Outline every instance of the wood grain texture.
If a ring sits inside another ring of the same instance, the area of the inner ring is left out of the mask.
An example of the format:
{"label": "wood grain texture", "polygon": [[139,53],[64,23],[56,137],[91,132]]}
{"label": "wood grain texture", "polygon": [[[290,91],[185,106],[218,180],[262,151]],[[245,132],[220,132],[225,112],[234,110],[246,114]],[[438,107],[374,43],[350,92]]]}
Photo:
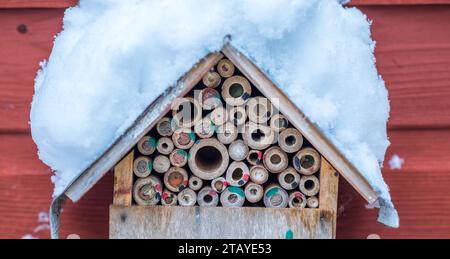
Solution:
{"label": "wood grain texture", "polygon": [[[54,35],[61,30],[63,11],[62,9],[42,10],[0,10],[0,92],[0,132],[29,132],[29,115],[30,105],[34,91],[34,79],[39,68],[39,63],[48,57],[52,48]],[[22,33],[18,31],[20,26],[25,26],[26,32]]]}
{"label": "wood grain texture", "polygon": [[179,79],[177,83],[173,86],[168,87],[166,91],[153,101],[123,134],[113,143],[107,149],[97,160],[84,171],[81,174],[67,189],[65,193],[71,200],[76,202],[100,180],[105,173],[109,170],[127,153],[132,149],[135,144],[157,124],[157,122],[161,119],[170,111],[172,102],[179,96],[185,96],[202,78],[204,74],[214,66],[223,57],[222,53],[211,53],[196,63],[194,67]]}
{"label": "wood grain texture", "polygon": [[373,37],[377,44],[375,52],[378,70],[385,81],[388,89],[391,106],[391,117],[388,124],[391,129],[400,128],[404,129],[425,128],[449,128],[450,124],[450,62],[450,6],[397,6],[393,7],[362,7],[361,9],[373,22],[372,29]]}
{"label": "wood grain texture", "polygon": [[[378,234],[383,238],[450,238],[450,158],[450,134],[448,130],[450,119],[449,99],[450,75],[450,52],[448,46],[450,39],[450,6],[408,6],[382,7],[366,6],[361,8],[373,22],[373,37],[377,42],[376,55],[379,72],[386,81],[391,100],[390,139],[393,145],[389,148],[383,173],[401,217],[400,229],[390,229],[376,222],[376,210],[366,209],[364,200],[344,181],[340,181],[337,232],[337,238],[365,238],[370,234]],[[38,160],[35,147],[30,136],[19,133],[28,133],[29,105],[33,91],[33,80],[40,60],[49,56],[54,34],[60,30],[63,10],[22,10],[0,10],[0,109],[0,216],[0,237],[19,238],[35,229],[38,225],[37,219],[38,213],[47,211],[51,200],[52,185],[49,179],[50,170]],[[108,208],[112,202],[113,176],[110,172],[84,197],[77,204],[67,203],[62,214],[61,239],[74,232],[84,238],[108,238]],[[406,160],[401,170],[390,170],[387,163],[393,154],[399,155]],[[27,24],[28,32],[21,35],[17,30],[19,24]],[[49,232],[43,231],[35,235],[41,238],[49,237]]]}
{"label": "wood grain texture", "polygon": [[132,238],[145,239],[158,239],[162,238],[177,239],[256,239],[284,239],[289,231],[293,234],[293,238],[310,239],[316,238],[321,239],[327,239],[331,238],[333,227],[331,217],[326,217],[324,212],[319,209],[283,209],[250,207],[238,208],[217,207],[145,206],[124,207],[111,205],[110,210],[110,239],[128,239]]}
{"label": "wood grain texture", "polygon": [[73,6],[77,4],[79,2],[76,0],[1,0],[0,3],[0,8],[65,8]]}
{"label": "wood grain texture", "polygon": [[[340,181],[337,226],[337,238],[365,238],[370,234],[378,234],[383,238],[450,238],[450,166],[450,160],[447,156],[450,152],[450,131],[444,130],[418,130],[416,131],[390,131],[390,137],[392,144],[387,153],[384,171],[385,180],[389,184],[393,198],[399,212],[401,220],[399,229],[391,229],[376,222],[376,216],[377,210],[365,208],[366,203],[345,181]],[[24,158],[25,163],[0,163],[0,170],[0,219],[0,237],[12,237],[19,238],[37,226],[37,214],[41,211],[47,211],[51,200],[52,185],[49,179],[50,175],[47,170],[41,172],[43,165],[32,152],[29,157]],[[80,234],[82,238],[108,237],[108,209],[113,197],[113,173],[108,173],[101,181],[76,204],[67,203],[62,214],[61,239],[72,233]],[[388,162],[393,154],[398,154],[406,161],[401,170],[389,170]],[[13,144],[21,146],[32,145],[31,138],[25,135],[18,135]],[[3,156],[13,157],[16,155],[5,152]],[[35,172],[21,169],[35,167]],[[43,232],[38,235],[43,238],[49,235]],[[7,138],[3,138],[0,144],[8,142]],[[7,176],[2,172],[8,172]]]}
{"label": "wood grain texture", "polygon": [[320,183],[319,204],[319,208],[323,210],[327,211],[331,214],[332,224],[332,238],[336,238],[336,219],[337,213],[338,193],[339,175],[336,170],[332,167],[324,157],[321,158],[320,177]]}
{"label": "wood grain texture", "polygon": [[133,175],[134,150],[128,153],[114,168],[114,184],[113,203],[114,205],[127,206],[131,206],[132,202]]}
{"label": "wood grain texture", "polygon": [[[388,125],[390,129],[439,128],[450,128],[450,122],[450,71],[450,6],[422,6],[368,7],[364,6],[360,8],[373,22],[372,30],[374,38],[377,42],[376,54],[378,70],[385,80],[388,89],[391,106],[391,117]],[[15,10],[0,10],[0,32],[2,36],[0,43],[0,99],[0,126],[0,132],[29,132],[29,111],[33,90],[34,78],[39,67],[39,62],[47,58],[51,50],[53,42],[53,36],[61,30],[63,10],[59,9]],[[22,24],[27,25],[28,30],[24,35],[18,32],[17,27]]]}
{"label": "wood grain texture", "polygon": [[345,179],[371,204],[378,199],[377,195],[366,179],[362,175],[339,151],[324,135],[288,97],[255,65],[241,53],[240,53],[228,43],[222,50],[226,57],[232,61],[236,66],[263,95],[271,101],[274,105],[288,120],[314,147],[318,152],[322,154]]}

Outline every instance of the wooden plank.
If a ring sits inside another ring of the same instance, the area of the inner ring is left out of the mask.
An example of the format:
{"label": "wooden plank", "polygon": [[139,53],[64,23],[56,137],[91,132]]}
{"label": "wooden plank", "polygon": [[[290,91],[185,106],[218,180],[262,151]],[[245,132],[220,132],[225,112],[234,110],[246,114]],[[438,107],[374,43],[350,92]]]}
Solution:
{"label": "wooden plank", "polygon": [[[391,105],[391,115],[388,125],[390,129],[436,128],[450,128],[450,90],[450,34],[445,32],[450,30],[450,6],[422,6],[370,7],[365,6],[360,8],[373,22],[372,31],[373,38],[377,41],[376,54],[378,70],[385,80],[389,91],[389,97]],[[29,112],[33,91],[34,78],[40,61],[48,57],[52,47],[53,35],[61,29],[63,10],[53,9],[24,10],[0,10],[0,32],[2,36],[0,43],[0,57],[4,62],[0,63],[0,132],[29,132]],[[20,34],[16,28],[21,24],[27,25],[28,33]]]}
{"label": "wooden plank", "polygon": [[148,206],[140,206],[124,207],[111,205],[110,210],[110,238],[117,239],[126,239],[130,238],[149,239],[167,238],[172,239],[203,239],[207,238],[236,239],[253,239],[257,238],[262,239],[274,238],[279,239],[284,239],[292,233],[293,238],[302,238],[306,239],[315,238],[331,238],[331,222],[321,219],[320,209],[282,209],[247,207],[241,208],[212,207]]}
{"label": "wooden plank", "polygon": [[51,170],[38,159],[37,149],[30,135],[14,134],[0,134],[0,175],[4,176],[35,175],[42,175],[51,176]]}
{"label": "wooden plank", "polygon": [[377,43],[375,52],[378,71],[386,82],[389,92],[389,97],[391,105],[391,115],[388,126],[392,129],[404,128],[408,129],[419,128],[450,128],[450,102],[446,101],[450,98],[450,32],[450,6],[398,6],[396,7],[361,7],[362,11],[367,14],[369,19],[373,20],[372,34]]}
{"label": "wooden plank", "polygon": [[[27,234],[37,238],[50,238],[50,233],[48,223],[45,219],[49,210],[50,203],[52,199],[53,185],[48,174],[42,173],[42,175],[0,175],[0,238],[21,238]],[[87,194],[83,200],[75,204],[67,202],[62,215],[61,228],[61,233],[60,237],[64,239],[71,234],[76,234],[84,238],[108,238],[108,217],[109,205],[112,201],[113,174],[111,173],[97,184],[89,194]]]}
{"label": "wooden plank", "polygon": [[179,80],[175,86],[171,87],[151,104],[145,110],[136,120],[125,133],[116,140],[106,151],[103,155],[81,174],[79,178],[69,186],[65,193],[72,201],[76,202],[109,170],[153,127],[166,113],[170,111],[171,105],[176,97],[185,95],[202,79],[203,75],[221,59],[223,55],[219,53],[211,53],[201,60],[188,72]]}
{"label": "wooden plank", "polygon": [[0,2],[0,8],[67,8],[75,5],[79,2],[76,0],[3,0],[1,1]]}
{"label": "wooden plank", "polygon": [[[366,202],[357,195],[347,183],[341,181],[339,192],[337,238],[365,238],[370,234],[377,234],[384,238],[450,238],[450,193],[447,188],[450,184],[450,162],[448,158],[450,151],[450,130],[412,130],[410,131],[393,131],[389,133],[392,144],[387,153],[383,171],[383,175],[390,188],[392,197],[400,216],[400,229],[391,229],[376,222],[378,209],[366,209]],[[405,160],[401,170],[390,170],[389,161],[395,153]]]}
{"label": "wooden plank", "polygon": [[286,95],[257,68],[254,64],[230,45],[226,45],[222,50],[228,59],[229,58],[263,95],[267,97],[274,105],[279,104],[278,110],[288,119],[291,124],[299,130],[302,134],[333,166],[370,204],[374,203],[377,199],[377,195],[367,181],[361,174],[338,150],[303,113],[296,105],[292,103]]}
{"label": "wooden plank", "polygon": [[[54,35],[61,30],[62,23],[63,9],[43,10],[0,10],[0,58],[3,62],[0,62],[0,132],[29,132],[29,115],[30,105],[34,91],[34,80],[36,73],[39,68],[39,62],[48,58],[53,45]],[[25,31],[19,32],[21,27],[26,28]]]}
{"label": "wooden plank", "polygon": [[[391,229],[376,222],[378,210],[365,208],[367,202],[345,181],[339,181],[339,194],[337,228],[337,238],[365,238],[370,234],[378,234],[383,238],[450,238],[450,194],[448,190],[450,178],[450,130],[427,130],[405,131],[389,131],[391,146],[388,150],[383,171],[384,178],[390,187],[394,202],[400,214],[400,229]],[[32,149],[23,148],[33,144],[31,138],[25,135],[11,135],[0,138],[1,161],[0,166],[0,223],[0,238],[18,238],[32,231],[38,225],[37,216],[40,211],[48,211],[53,187],[50,178],[49,170],[40,162]],[[61,239],[72,233],[78,234],[83,238],[108,238],[108,206],[112,203],[113,173],[107,173],[100,182],[76,204],[67,202],[62,214],[61,231]],[[389,170],[388,161],[394,153],[406,160],[401,170]],[[44,231],[36,236],[43,238],[48,237],[48,233]],[[20,160],[14,160],[19,152],[23,152]],[[20,162],[6,162],[10,159]]]}
{"label": "wooden plank", "polygon": [[331,213],[330,217],[331,217],[333,228],[332,237],[336,239],[336,221],[337,211],[338,193],[339,175],[336,170],[332,167],[323,156],[321,160],[320,177],[320,184],[319,203],[320,209],[327,211]]}
{"label": "wooden plank", "polygon": [[122,159],[114,168],[114,185],[113,204],[116,205],[127,206],[131,206],[132,202],[133,173],[134,151],[132,150],[129,154]]}

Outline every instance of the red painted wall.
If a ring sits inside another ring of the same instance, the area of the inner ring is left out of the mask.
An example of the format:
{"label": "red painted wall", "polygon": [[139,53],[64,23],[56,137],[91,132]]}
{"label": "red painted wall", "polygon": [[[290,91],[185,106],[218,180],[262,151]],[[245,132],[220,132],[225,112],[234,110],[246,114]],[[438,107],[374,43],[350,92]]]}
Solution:
{"label": "red painted wall", "polygon": [[[370,234],[377,234],[384,238],[450,238],[450,40],[450,5],[410,5],[394,6],[360,6],[373,22],[373,37],[377,42],[376,55],[379,72],[386,81],[389,91],[392,109],[389,125],[389,135],[392,143],[386,158],[387,162],[393,154],[397,154],[406,160],[402,169],[393,171],[386,165],[383,171],[401,218],[401,228],[390,229],[376,222],[376,210],[367,209],[363,200],[343,179],[340,184],[338,227],[338,238],[365,238]],[[52,47],[53,36],[61,29],[61,21],[64,10],[59,8],[45,9],[5,9],[0,10],[0,238],[19,238],[26,234],[41,238],[49,238],[49,233],[44,223],[38,222],[38,213],[47,211],[51,199],[52,185],[50,181],[50,170],[39,161],[29,128],[29,110],[33,92],[33,81],[40,61],[48,57]],[[108,207],[111,202],[113,176],[108,174],[77,204],[68,203],[62,215],[61,238],[73,232],[84,238],[106,238],[108,234]],[[10,0],[5,2],[15,4],[10,6],[27,6],[27,0]],[[51,5],[60,1],[49,1],[43,1]],[[69,5],[76,2],[68,0]]]}

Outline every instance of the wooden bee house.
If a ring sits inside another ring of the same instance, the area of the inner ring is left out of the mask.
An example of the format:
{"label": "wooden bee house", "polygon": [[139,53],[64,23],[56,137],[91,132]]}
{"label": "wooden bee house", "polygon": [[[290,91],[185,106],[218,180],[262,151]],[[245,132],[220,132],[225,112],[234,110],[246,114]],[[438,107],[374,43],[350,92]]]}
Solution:
{"label": "wooden bee house", "polygon": [[[109,169],[114,169],[114,192],[113,203],[110,207],[110,238],[336,238],[338,179],[340,174],[371,204],[377,200],[377,195],[361,174],[278,87],[272,82],[249,60],[227,43],[220,52],[210,53],[181,78],[175,86],[169,87],[165,93],[155,100],[117,141],[67,188],[63,195],[53,201],[51,220],[54,238],[58,235],[59,212],[66,197],[77,202]],[[190,104],[188,120],[182,113],[186,104]]]}

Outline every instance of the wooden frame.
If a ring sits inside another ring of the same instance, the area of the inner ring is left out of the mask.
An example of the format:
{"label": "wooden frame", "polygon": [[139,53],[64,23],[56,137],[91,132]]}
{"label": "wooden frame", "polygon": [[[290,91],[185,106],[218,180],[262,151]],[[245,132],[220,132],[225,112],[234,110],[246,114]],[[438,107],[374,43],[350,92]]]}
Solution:
{"label": "wooden frame", "polygon": [[[131,206],[127,203],[123,203],[122,194],[118,194],[119,198],[114,197],[114,204],[110,206],[110,238],[115,239],[143,238],[148,239],[158,238],[181,239],[203,239],[207,238],[246,239],[290,238],[307,239],[330,239],[336,237],[337,197],[338,193],[338,180],[339,176],[332,166],[322,157],[321,161],[320,177],[321,187],[319,196],[320,204],[318,209],[304,208],[306,209],[287,208],[281,209],[249,207],[234,208],[218,207],[144,206]],[[130,174],[129,161],[133,151],[115,167],[115,175],[121,177]],[[128,181],[115,181],[114,190],[130,190],[132,184]]]}
{"label": "wooden frame", "polygon": [[[241,53],[229,44],[226,44],[222,51],[239,69],[252,83],[261,93],[274,103],[279,103],[279,110],[302,134],[319,152],[322,156],[326,157],[336,170],[340,172],[345,179],[366,199],[369,204],[373,204],[377,200],[378,196],[367,181],[361,174],[339,151],[303,113],[260,69]],[[277,97],[279,102],[274,101]]]}
{"label": "wooden frame", "polygon": [[181,78],[175,86],[169,88],[165,93],[160,96],[151,104],[144,111],[136,120],[128,130],[121,136],[107,149],[105,153],[83,172],[80,175],[67,189],[65,193],[72,201],[76,202],[88,191],[129,151],[157,122],[160,119],[170,110],[170,106],[173,100],[179,96],[183,96],[189,91],[201,80],[203,75],[223,57],[223,54],[216,52],[208,55],[192,68],[186,75]]}
{"label": "wooden frame", "polygon": [[[130,153],[126,158],[125,156],[144,135],[154,127],[156,123],[170,110],[171,103],[178,97],[186,95],[201,79],[203,75],[220,61],[224,57],[230,59],[261,93],[274,103],[283,103],[278,108],[287,118],[317,150],[323,157],[321,180],[325,187],[321,187],[320,200],[320,206],[317,213],[318,217],[312,216],[311,212],[300,212],[294,217],[300,220],[295,221],[291,227],[297,230],[313,225],[320,226],[322,232],[303,232],[297,237],[327,237],[331,238],[335,237],[337,197],[337,172],[340,172],[347,181],[371,204],[377,200],[377,194],[362,175],[299,109],[265,74],[244,55],[227,43],[220,52],[211,53],[201,60],[173,86],[151,103],[127,130],[93,163],[85,170],[70,184],[61,197],[67,197],[76,202],[88,191],[112,168],[124,157],[125,157],[115,168],[115,181],[114,204],[111,208],[111,227],[113,228],[112,237],[122,236],[114,215],[126,207],[130,208],[129,213],[136,213],[136,225],[143,221],[147,212],[154,211],[155,215],[162,215],[169,212],[175,215],[186,215],[182,208],[173,208],[161,209],[157,207],[141,209],[131,206],[130,165]],[[254,214],[257,209],[241,208],[246,217]],[[209,210],[201,208],[194,211],[196,213],[202,212],[213,215]],[[265,232],[264,237],[280,237],[273,233]],[[294,225],[305,220],[309,221],[300,225]],[[285,215],[286,221],[293,216]],[[275,98],[279,98],[280,102],[274,102]],[[57,233],[57,229],[52,229],[52,233]],[[321,222],[328,222],[325,227]],[[252,233],[251,229],[244,233]],[[258,222],[263,225],[268,222]],[[55,205],[59,198],[54,201]]]}

